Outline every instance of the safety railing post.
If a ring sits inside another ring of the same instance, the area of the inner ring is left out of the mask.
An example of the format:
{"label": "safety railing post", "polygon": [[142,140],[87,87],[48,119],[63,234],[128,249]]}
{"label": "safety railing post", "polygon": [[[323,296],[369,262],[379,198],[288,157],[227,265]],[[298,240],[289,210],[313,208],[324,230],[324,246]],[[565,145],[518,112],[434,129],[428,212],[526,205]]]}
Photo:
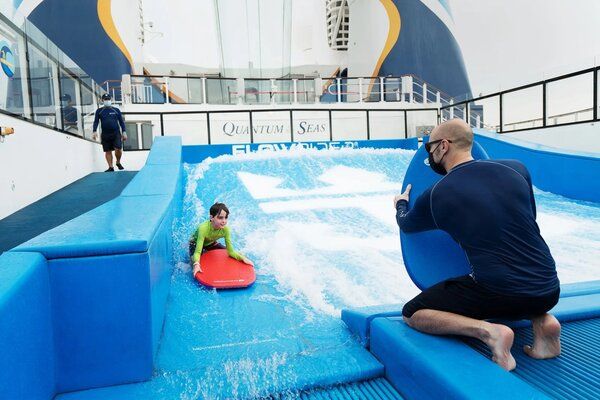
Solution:
{"label": "safety railing post", "polygon": [[336,78],[336,82],[337,96],[337,103],[341,103],[341,80],[340,78]]}
{"label": "safety railing post", "polygon": [[384,79],[383,77],[379,77],[380,96],[380,102],[384,102],[385,101],[384,86]]}
{"label": "safety railing post", "polygon": [[359,90],[359,102],[362,103],[363,103],[363,78],[361,77],[358,78]]}
{"label": "safety railing post", "polygon": [[169,78],[167,75],[164,79],[165,83],[165,103],[168,104],[170,103],[169,88]]}

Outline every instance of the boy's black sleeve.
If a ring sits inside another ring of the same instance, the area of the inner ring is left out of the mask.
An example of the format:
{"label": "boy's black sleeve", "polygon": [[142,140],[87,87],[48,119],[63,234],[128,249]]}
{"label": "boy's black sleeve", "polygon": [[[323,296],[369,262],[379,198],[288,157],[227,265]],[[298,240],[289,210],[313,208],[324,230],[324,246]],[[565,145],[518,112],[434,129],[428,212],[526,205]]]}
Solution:
{"label": "boy's black sleeve", "polygon": [[396,220],[401,230],[406,233],[426,231],[429,230],[437,229],[436,225],[431,212],[430,202],[431,194],[431,189],[428,189],[418,197],[412,209],[410,211],[407,200],[400,200],[396,205]]}

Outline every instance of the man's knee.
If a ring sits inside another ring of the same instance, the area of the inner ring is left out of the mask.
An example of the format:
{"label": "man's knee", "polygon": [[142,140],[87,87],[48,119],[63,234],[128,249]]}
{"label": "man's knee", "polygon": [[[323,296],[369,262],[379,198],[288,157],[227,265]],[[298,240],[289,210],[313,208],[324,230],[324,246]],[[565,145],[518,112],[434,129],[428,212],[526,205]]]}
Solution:
{"label": "man's knee", "polygon": [[403,306],[402,313],[403,316],[405,321],[410,327],[410,323],[406,321],[411,319],[413,315],[419,308],[415,299],[412,299]]}

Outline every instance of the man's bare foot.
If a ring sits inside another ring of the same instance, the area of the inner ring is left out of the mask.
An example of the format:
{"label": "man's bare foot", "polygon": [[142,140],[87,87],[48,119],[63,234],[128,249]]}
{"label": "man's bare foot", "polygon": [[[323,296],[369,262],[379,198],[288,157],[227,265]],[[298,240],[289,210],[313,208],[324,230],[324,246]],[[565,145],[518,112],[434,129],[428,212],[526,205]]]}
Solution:
{"label": "man's bare foot", "polygon": [[549,314],[545,314],[542,316],[532,319],[534,338],[533,346],[528,345],[524,346],[524,352],[531,357],[537,359],[544,359],[553,358],[559,356],[561,352],[561,345],[560,340],[561,326],[558,320],[553,316]]}
{"label": "man's bare foot", "polygon": [[504,369],[511,372],[516,366],[516,362],[511,353],[511,349],[514,339],[514,332],[508,327],[504,325],[490,323],[488,329],[488,336],[483,340],[488,346],[492,352],[492,360]]}

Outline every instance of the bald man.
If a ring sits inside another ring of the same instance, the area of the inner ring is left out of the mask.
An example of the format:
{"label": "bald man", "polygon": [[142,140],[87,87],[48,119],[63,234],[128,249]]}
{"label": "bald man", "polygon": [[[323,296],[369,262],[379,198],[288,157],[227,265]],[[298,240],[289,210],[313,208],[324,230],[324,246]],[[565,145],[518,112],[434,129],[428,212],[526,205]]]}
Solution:
{"label": "bald man", "polygon": [[427,289],[406,304],[403,309],[404,320],[411,327],[422,332],[439,335],[462,335],[479,339],[490,348],[495,362],[509,372],[517,366],[511,352],[515,333],[507,326],[486,321],[490,319],[531,319],[534,336],[533,346],[525,346],[524,351],[533,358],[542,359],[557,357],[560,353],[560,324],[555,317],[547,313],[558,301],[560,289],[554,261],[536,223],[536,209],[530,176],[524,165],[515,160],[474,160],[471,154],[474,133],[464,121],[455,119],[443,123],[434,129],[426,146],[431,169],[444,176],[441,180],[422,194],[416,201],[412,210],[408,208],[410,186],[394,199],[400,229],[407,233],[438,229],[447,232],[464,250],[471,266],[471,274],[441,282]]}

